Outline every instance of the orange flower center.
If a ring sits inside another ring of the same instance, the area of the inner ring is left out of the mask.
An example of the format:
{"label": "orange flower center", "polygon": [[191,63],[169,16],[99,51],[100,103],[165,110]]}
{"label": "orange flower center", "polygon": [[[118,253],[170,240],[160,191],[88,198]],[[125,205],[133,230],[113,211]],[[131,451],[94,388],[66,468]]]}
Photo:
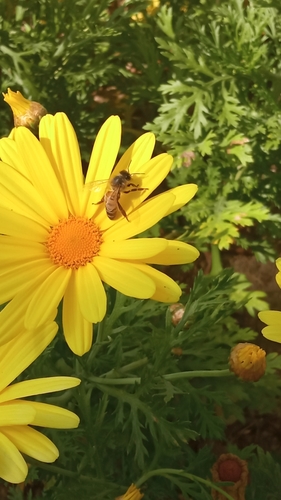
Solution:
{"label": "orange flower center", "polygon": [[57,225],[52,228],[46,244],[51,258],[55,264],[68,268],[77,269],[92,261],[94,257],[98,254],[102,241],[102,237],[101,232],[97,225],[90,220],[82,217],[76,217],[72,216],[66,220],[62,221]]}

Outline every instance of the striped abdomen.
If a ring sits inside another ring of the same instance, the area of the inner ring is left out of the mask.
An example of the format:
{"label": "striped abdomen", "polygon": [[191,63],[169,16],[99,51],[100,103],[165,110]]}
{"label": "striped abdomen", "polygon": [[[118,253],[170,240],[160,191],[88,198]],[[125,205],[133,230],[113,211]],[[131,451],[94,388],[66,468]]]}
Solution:
{"label": "striped abdomen", "polygon": [[118,209],[118,203],[120,195],[120,190],[118,189],[114,189],[116,190],[106,192],[104,196],[104,201],[106,213],[108,217],[110,220],[114,220],[116,216]]}

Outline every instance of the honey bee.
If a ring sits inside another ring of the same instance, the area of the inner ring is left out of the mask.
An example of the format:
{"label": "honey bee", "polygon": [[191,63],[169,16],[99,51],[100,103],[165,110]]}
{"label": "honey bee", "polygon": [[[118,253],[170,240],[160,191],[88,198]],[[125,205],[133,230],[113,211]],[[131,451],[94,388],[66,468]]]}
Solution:
{"label": "honey bee", "polygon": [[119,201],[121,193],[127,194],[134,191],[143,191],[149,189],[139,187],[139,184],[135,184],[131,182],[132,178],[132,174],[130,174],[128,170],[121,170],[118,174],[111,179],[110,184],[110,189],[105,193],[103,197],[97,204],[104,202],[106,214],[110,220],[115,220],[118,210],[127,220],[129,222],[128,216]]}

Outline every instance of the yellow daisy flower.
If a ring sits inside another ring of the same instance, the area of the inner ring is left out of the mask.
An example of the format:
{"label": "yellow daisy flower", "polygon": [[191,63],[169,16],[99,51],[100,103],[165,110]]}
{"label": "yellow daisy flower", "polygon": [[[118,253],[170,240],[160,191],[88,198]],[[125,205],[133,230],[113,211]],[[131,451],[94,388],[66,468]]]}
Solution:
{"label": "yellow daisy flower", "polygon": [[59,452],[56,446],[46,436],[29,426],[31,425],[62,429],[76,428],[79,423],[79,417],[70,411],[56,406],[35,401],[24,400],[21,398],[67,389],[79,385],[80,379],[69,377],[51,377],[24,381],[9,385],[17,376],[39,356],[55,336],[57,329],[56,322],[48,323],[32,332],[26,331],[0,348],[0,477],[11,483],[19,483],[25,480],[28,472],[28,467],[21,453],[43,462],[52,463],[59,457]]}
{"label": "yellow daisy flower", "polygon": [[[281,311],[273,311],[275,310],[270,311],[266,310],[258,313],[259,319],[267,325],[262,331],[263,336],[269,340],[281,343]],[[276,276],[276,282],[281,289],[281,258],[276,259],[276,265],[279,271]]]}
{"label": "yellow daisy flower", "polygon": [[[58,113],[54,116],[48,114],[41,119],[39,127],[39,141],[25,126],[14,129],[13,138],[0,139],[0,177],[0,276],[1,282],[0,303],[10,303],[0,312],[0,344],[5,343],[20,332],[23,327],[31,330],[45,323],[54,312],[63,298],[62,318],[65,338],[74,353],[82,355],[90,349],[92,342],[92,324],[102,321],[106,312],[106,295],[103,282],[126,295],[142,299],[152,299],[164,302],[177,302],[181,294],[181,288],[170,278],[148,264],[179,264],[193,262],[199,255],[197,249],[183,242],[167,240],[163,238],[131,238],[157,223],[161,218],[183,206],[193,197],[198,187],[193,184],[183,185],[144,201],[168,174],[172,164],[172,157],[165,153],[151,159],[155,139],[152,133],[145,133],[125,152],[113,171],[121,140],[121,123],[119,117],[113,116],[106,121],[98,133],[93,149],[86,178],[84,184],[79,148],[75,132],[65,113]],[[121,193],[120,202],[129,220],[119,213],[114,221],[109,219],[103,203],[99,203],[109,188],[105,179],[113,179],[119,172],[128,168],[134,184],[139,188],[128,193]]]}

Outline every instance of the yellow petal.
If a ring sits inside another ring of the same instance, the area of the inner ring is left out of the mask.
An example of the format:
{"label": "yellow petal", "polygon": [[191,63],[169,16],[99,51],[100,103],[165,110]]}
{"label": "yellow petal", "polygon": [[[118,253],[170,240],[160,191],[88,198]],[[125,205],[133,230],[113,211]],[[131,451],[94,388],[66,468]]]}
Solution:
{"label": "yellow petal", "polygon": [[276,261],[276,265],[279,271],[281,271],[281,258],[278,258]]}
{"label": "yellow petal", "polygon": [[77,378],[73,377],[67,377],[60,376],[56,377],[49,377],[37,379],[29,380],[17,383],[9,386],[0,393],[0,403],[20,398],[64,390],[78,386],[81,382],[81,380]]}
{"label": "yellow petal", "polygon": [[82,215],[81,210],[81,195],[83,188],[83,177],[80,152],[76,134],[67,116],[63,113],[56,113],[53,122],[53,136],[52,151],[60,174],[64,192],[67,200],[69,211],[73,214],[78,215]]}
{"label": "yellow petal", "polygon": [[36,359],[50,343],[56,335],[58,328],[58,324],[51,322],[33,331],[24,331],[17,337],[11,341],[0,347],[0,371],[1,375],[0,380],[0,392],[6,387]]}
{"label": "yellow petal", "polygon": [[70,349],[77,355],[81,356],[88,352],[92,346],[93,330],[92,322],[88,322],[84,317],[80,311],[77,293],[77,288],[74,276],[75,273],[73,273],[70,280],[63,299],[63,310],[62,314],[63,320],[63,330],[66,341]]}
{"label": "yellow petal", "polygon": [[66,429],[77,428],[79,424],[80,420],[78,416],[74,413],[68,410],[49,404],[32,401],[23,401],[19,400],[16,402],[24,405],[27,404],[36,411],[36,414],[31,425],[50,428],[62,429]]}
{"label": "yellow petal", "polygon": [[186,243],[179,241],[173,241],[167,240],[167,248],[158,254],[144,260],[147,263],[163,265],[168,265],[185,264],[190,263],[197,259],[199,255],[199,251],[194,247]]}
{"label": "yellow petal", "polygon": [[195,184],[184,184],[186,185],[179,186],[168,191],[168,192],[172,192],[175,196],[175,199],[173,204],[171,208],[169,208],[166,214],[166,216],[176,211],[186,204],[193,198],[196,193],[199,187]]}
{"label": "yellow petal", "polygon": [[1,236],[0,234],[1,256],[0,269],[4,269],[7,264],[11,266],[12,264],[17,265],[20,263],[30,262],[35,261],[42,256],[46,258],[48,255],[45,246],[32,240],[13,237]]}
{"label": "yellow petal", "polygon": [[153,133],[149,132],[143,134],[127,149],[118,162],[114,170],[113,174],[115,175],[122,170],[129,170],[130,173],[142,173],[140,167],[146,163],[151,159],[152,154],[155,144],[155,137]]}
{"label": "yellow petal", "polygon": [[266,327],[262,329],[262,332],[263,336],[269,340],[281,343],[281,326],[273,325],[269,325],[271,326],[266,326]]}
{"label": "yellow petal", "polygon": [[15,126],[10,132],[8,136],[8,138],[14,140],[15,136],[15,132],[16,128]]}
{"label": "yellow petal", "polygon": [[[17,294],[4,308],[0,313],[0,345],[7,343],[25,330],[24,325],[24,318],[30,299],[31,294],[34,289],[33,287],[29,287],[22,292]],[[54,320],[58,312],[54,309],[50,314],[50,321]]]}
{"label": "yellow petal", "polygon": [[106,312],[106,296],[104,288],[99,275],[97,271],[93,265],[89,263],[85,266],[79,268],[75,274],[75,276],[79,306],[82,314],[87,321],[95,323],[102,321]]}
{"label": "yellow petal", "polygon": [[120,147],[121,137],[121,122],[119,116],[112,115],[103,124],[98,133],[94,144],[85,181],[85,183],[99,180],[108,179],[110,175],[115,162]]}
{"label": "yellow petal", "polygon": [[45,241],[48,235],[47,228],[40,224],[35,220],[27,217],[21,214],[16,213],[6,208],[0,207],[0,233],[4,235],[8,235],[13,236],[18,238],[22,238],[30,241],[41,242]]}
{"label": "yellow petal", "polygon": [[39,136],[40,142],[44,149],[46,153],[54,171],[57,179],[63,189],[63,183],[60,171],[56,162],[53,150],[54,150],[55,137],[54,136],[54,128],[55,118],[53,115],[47,114],[40,120],[39,127]]}
{"label": "yellow petal", "polygon": [[177,283],[168,276],[161,272],[149,266],[142,264],[134,263],[135,267],[146,274],[154,281],[156,287],[156,291],[150,298],[157,301],[161,302],[170,303],[174,303],[178,302],[182,292],[180,288]]}
{"label": "yellow petal", "polygon": [[[97,208],[92,204],[93,192],[88,188],[90,183],[109,179],[111,173],[119,150],[121,139],[121,122],[119,116],[111,116],[104,123],[98,133],[94,144],[85,181],[85,188],[83,191],[83,212],[90,218]],[[99,194],[100,200],[103,196],[104,192],[107,187],[106,181],[100,188]]]}
{"label": "yellow petal", "polygon": [[[21,264],[12,264],[4,266],[5,270],[4,272],[1,268],[0,275],[1,284],[0,295],[0,303],[4,303],[10,300],[18,293],[31,286],[38,276],[41,276],[46,273],[50,274],[50,269],[52,269],[49,258],[40,258],[40,255],[39,258],[35,260]],[[1,324],[0,329],[1,331]]]}
{"label": "yellow petal", "polygon": [[262,311],[258,313],[258,316],[260,320],[268,325],[280,326],[280,331],[281,329],[281,313],[280,311],[268,310],[266,311]]}
{"label": "yellow petal", "polygon": [[28,473],[28,469],[27,465],[22,456],[16,447],[5,435],[0,432],[0,477],[6,481],[16,484],[20,483],[24,481]]}
{"label": "yellow petal", "polygon": [[1,404],[0,419],[0,427],[5,426],[22,425],[26,425],[32,423],[36,414],[35,409],[27,405],[19,404],[13,402],[5,404]]}
{"label": "yellow petal", "polygon": [[279,287],[281,288],[281,272],[278,272],[276,276],[276,281]]}
{"label": "yellow petal", "polygon": [[43,462],[50,463],[54,462],[59,456],[59,452],[56,446],[45,436],[36,430],[30,427],[26,426],[18,426],[13,428],[9,427],[5,427],[1,428],[1,432],[15,445],[18,450],[27,455],[35,459]]}
{"label": "yellow petal", "polygon": [[[48,230],[50,226],[50,224],[38,214],[34,212],[33,208],[28,207],[23,201],[19,200],[12,191],[7,191],[5,187],[3,188],[0,183],[0,190],[1,204],[5,211],[9,211],[12,213],[18,214],[23,217],[25,217],[37,223],[43,227]],[[4,225],[5,228],[5,221],[1,221]]]}
{"label": "yellow petal", "polygon": [[136,259],[141,259],[154,258],[151,256],[157,256],[165,250],[168,245],[168,241],[163,238],[141,238],[135,239],[121,241],[109,242],[104,242],[101,247],[99,254],[102,257],[106,257],[119,259],[124,260],[128,259],[131,260]]}
{"label": "yellow petal", "polygon": [[0,312],[0,347],[8,342],[9,342],[20,334],[24,331],[24,317],[29,299],[24,292],[25,302],[23,299],[23,294],[17,294],[15,298],[10,301]]}
{"label": "yellow petal", "polygon": [[143,498],[144,494],[140,492],[140,488],[139,490],[135,485],[136,484],[131,484],[130,486],[125,493],[121,496],[116,497],[115,500],[140,500]]}
{"label": "yellow petal", "polygon": [[167,210],[171,207],[175,198],[172,193],[165,193],[151,199],[142,204],[140,208],[130,214],[129,218],[130,222],[125,219],[118,220],[113,226],[104,232],[103,236],[105,242],[118,241],[130,238],[148,229],[158,222],[165,214]]}
{"label": "yellow petal", "polygon": [[63,296],[72,272],[72,270],[61,267],[53,266],[53,272],[38,286],[29,303],[25,317],[25,327],[28,329],[36,328],[44,323],[50,317],[50,313],[56,308],[57,308]]}
{"label": "yellow petal", "polygon": [[[15,141],[10,138],[2,138],[0,141],[0,156],[2,161],[7,164],[11,166],[17,170],[22,174],[28,178],[28,170],[23,160],[19,154]],[[15,132],[14,135],[15,138]]]}
{"label": "yellow petal", "polygon": [[[37,191],[28,179],[13,168],[0,161],[0,176],[1,180],[0,189],[1,205],[9,209],[13,209],[13,206],[18,207],[21,213],[35,220],[46,227],[59,223],[59,219],[55,211],[50,208],[43,197],[41,195],[42,193]],[[9,204],[5,202],[4,206],[2,199],[9,200]]]}
{"label": "yellow petal", "polygon": [[123,262],[98,256],[94,258],[94,264],[102,280],[110,286],[124,294],[133,297],[142,299],[149,298],[155,293],[155,284],[150,278],[136,268],[136,266],[126,262]]}
{"label": "yellow petal", "polygon": [[29,173],[28,177],[41,197],[44,204],[48,205],[48,209],[51,214],[53,219],[57,218],[62,219],[69,217],[65,197],[53,169],[48,159],[46,152],[34,134],[25,127],[17,127],[15,135],[15,140],[18,150],[26,165]]}

